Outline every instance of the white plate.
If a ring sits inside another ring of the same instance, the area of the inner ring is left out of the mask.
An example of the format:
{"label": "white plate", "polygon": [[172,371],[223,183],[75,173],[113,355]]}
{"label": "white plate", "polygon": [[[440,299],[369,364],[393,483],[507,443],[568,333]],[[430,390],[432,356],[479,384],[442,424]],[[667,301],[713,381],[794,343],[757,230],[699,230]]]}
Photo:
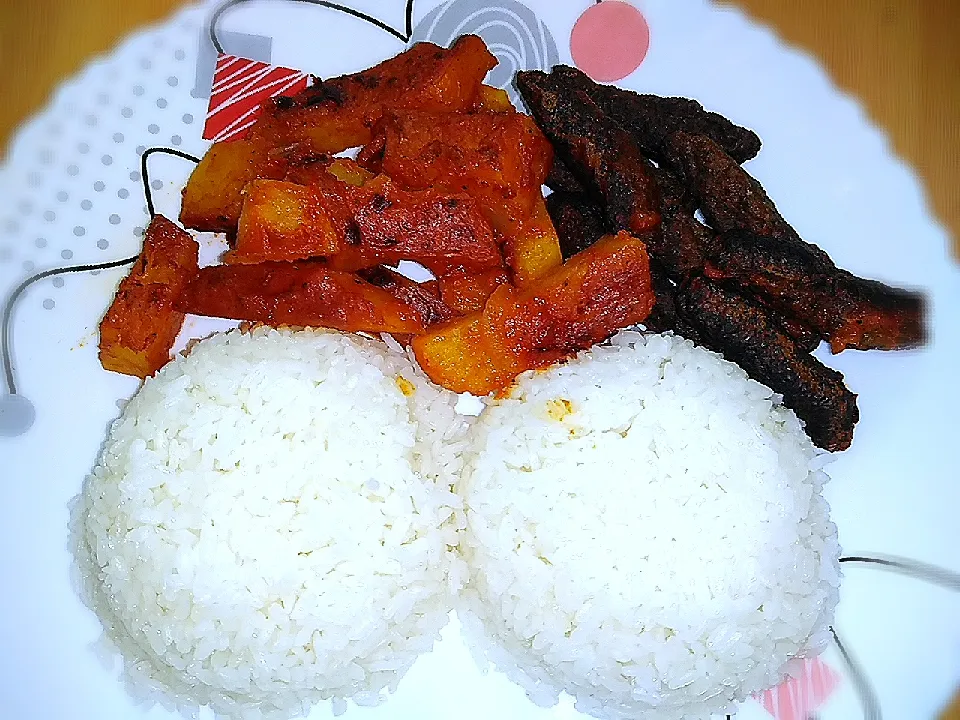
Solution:
{"label": "white plate", "polygon": [[[826,490],[846,553],[883,553],[907,556],[960,572],[960,468],[957,438],[960,274],[948,255],[948,238],[933,218],[915,175],[893,155],[885,138],[869,124],[858,104],[839,93],[816,63],[735,11],[692,0],[637,2],[649,24],[652,39],[646,60],[620,85],[663,94],[687,95],[759,132],[765,147],[749,166],[802,236],[823,246],[841,266],[866,276],[924,289],[931,300],[932,344],[908,353],[850,352],[826,359],[858,394],[862,416],[853,447],[827,469],[834,479]],[[138,385],[135,380],[101,370],[96,357],[96,327],[123,270],[61,275],[31,284],[14,308],[11,332],[16,388],[35,408],[36,421],[25,435],[0,438],[0,575],[3,587],[0,633],[5,663],[0,681],[4,718],[163,718],[167,712],[138,708],[88,647],[98,637],[98,622],[73,594],[66,545],[67,505],[93,462],[109,422]],[[202,29],[212,6],[191,9],[132,39],[61,88],[48,108],[18,133],[0,179],[0,300],[32,273],[64,265],[102,262],[136,253],[147,217],[139,179],[139,155],[146,146],[169,145],[200,155],[208,144],[199,138],[207,101],[193,92],[208,83],[213,54]],[[836,623],[874,689],[886,718],[929,718],[942,707],[960,679],[960,615],[957,597],[942,589],[866,568],[847,567]],[[261,3],[235,9],[223,19],[225,49],[327,76],[360,69],[401,51],[403,43],[373,26],[329,10],[293,4]],[[538,709],[497,673],[479,673],[450,625],[435,652],[420,659],[390,701],[376,710],[349,709],[349,717],[484,718],[575,717],[569,702],[550,710]],[[415,36],[440,40],[464,19],[460,32],[525,27],[497,54],[527,68],[570,59],[569,32],[590,2],[524,0],[539,20],[525,19],[511,0],[501,0],[498,22],[469,17],[478,0],[456,0],[438,23],[424,21],[438,2],[423,0],[414,8]],[[162,155],[151,159],[157,209],[174,218],[190,164]],[[854,685],[847,676],[817,715],[824,720],[854,719],[864,714]],[[351,5],[403,29],[403,1],[352,0]],[[746,702],[740,718],[770,717],[755,701]],[[844,675],[844,663],[833,648],[824,659]],[[318,707],[310,718],[328,717],[329,707]]]}

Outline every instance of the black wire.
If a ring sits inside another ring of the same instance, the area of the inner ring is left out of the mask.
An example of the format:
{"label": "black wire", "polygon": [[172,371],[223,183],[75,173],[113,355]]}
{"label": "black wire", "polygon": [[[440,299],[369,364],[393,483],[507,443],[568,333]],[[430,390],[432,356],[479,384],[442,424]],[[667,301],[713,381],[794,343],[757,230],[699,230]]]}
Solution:
{"label": "black wire", "polygon": [[[13,309],[17,301],[28,287],[41,280],[55,276],[74,273],[104,270],[131,264],[138,259],[139,253],[130,257],[108,262],[55,268],[40,272],[26,279],[16,287],[6,302],[0,322],[0,360],[3,366],[5,383],[8,394],[17,394],[12,357],[12,329],[11,325]],[[164,153],[199,163],[201,159],[188,153],[171,148],[159,147],[152,147],[144,151],[141,160],[141,179],[146,203],[151,219],[156,215],[149,179],[148,157],[156,153]]]}
{"label": "black wire", "polygon": [[156,215],[149,179],[148,165],[147,161],[150,156],[156,153],[161,153],[174,156],[191,161],[198,165],[200,158],[185,152],[171,148],[161,147],[152,147],[145,150],[141,158],[141,176],[145,199],[148,211],[151,219]]}
{"label": "black wire", "polygon": [[866,720],[882,720],[882,715],[879,703],[875,693],[858,663],[848,651],[840,639],[834,627],[830,626],[829,630],[838,649],[847,667],[849,675],[860,698]]}
{"label": "black wire", "polygon": [[[412,34],[413,0],[408,0],[406,11],[406,35],[376,18],[346,6],[324,0],[287,0],[291,2],[299,2],[319,6],[338,11],[365,21],[387,32],[406,44]],[[216,29],[221,16],[228,10],[238,5],[252,1],[250,0],[227,0],[214,11],[210,19],[209,28],[209,35],[211,42],[218,53],[224,53],[224,49],[218,38]]]}
{"label": "black wire", "polygon": [[927,582],[951,590],[960,592],[960,575],[944,569],[904,558],[888,557],[849,556],[840,558],[840,563],[849,563],[869,565],[873,566]]}

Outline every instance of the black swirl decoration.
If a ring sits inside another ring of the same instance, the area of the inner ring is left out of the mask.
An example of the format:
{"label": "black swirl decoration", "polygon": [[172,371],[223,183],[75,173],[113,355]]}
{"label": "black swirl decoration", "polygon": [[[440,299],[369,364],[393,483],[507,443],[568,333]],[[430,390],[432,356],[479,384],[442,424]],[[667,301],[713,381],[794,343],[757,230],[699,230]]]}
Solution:
{"label": "black swirl decoration", "polygon": [[410,44],[427,41],[446,47],[463,34],[474,34],[480,36],[499,62],[486,79],[487,84],[507,90],[514,104],[521,108],[521,101],[512,83],[515,72],[522,70],[547,70],[560,62],[557,46],[549,29],[530,8],[516,0],[452,0],[430,11],[416,26],[409,40]]}

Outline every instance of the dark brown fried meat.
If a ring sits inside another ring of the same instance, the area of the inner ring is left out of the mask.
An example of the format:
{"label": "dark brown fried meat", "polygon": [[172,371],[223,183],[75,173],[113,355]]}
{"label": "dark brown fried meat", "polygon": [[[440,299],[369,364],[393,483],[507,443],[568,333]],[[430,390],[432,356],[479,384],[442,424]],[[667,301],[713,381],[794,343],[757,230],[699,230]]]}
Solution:
{"label": "dark brown fried meat", "polygon": [[544,181],[545,185],[555,192],[558,191],[576,193],[587,192],[583,185],[577,178],[573,172],[563,161],[563,160],[555,155],[552,167],[547,177]]}
{"label": "dark brown fried meat", "polygon": [[562,87],[585,91],[604,112],[633,135],[645,155],[659,162],[663,157],[663,144],[670,134],[679,131],[708,136],[738,162],[742,163],[756,156],[761,146],[760,138],[751,130],[738,126],[719,114],[705,110],[699,102],[681,97],[664,97],[640,94],[613,86],[594,83],[587,75],[572,67],[560,65],[553,68],[553,75],[558,77]]}
{"label": "dark brown fried meat", "polygon": [[524,100],[542,131],[547,135],[561,159],[604,207],[607,224],[612,232],[623,230],[639,235],[654,229],[660,223],[658,191],[647,162],[631,135],[603,113],[584,91],[567,92],[555,82],[555,76],[539,71],[517,72],[516,84]]}
{"label": "dark brown fried meat", "polygon": [[546,207],[558,235],[561,249],[564,260],[592,245],[607,233],[602,210],[586,193],[557,191],[546,197]]}
{"label": "dark brown fried meat", "polygon": [[740,231],[722,234],[713,248],[705,272],[709,277],[719,281],[731,282],[788,317],[799,318],[830,344],[835,353],[847,348],[892,350],[918,346],[925,342],[924,303],[922,295],[861,278],[838,268],[828,259],[825,263],[820,256],[811,252],[808,245]]}
{"label": "dark brown fried meat", "polygon": [[855,395],[846,388],[840,373],[825,366],[811,355],[799,351],[794,343],[772,319],[764,308],[704,278],[696,278],[677,295],[677,305],[681,315],[701,333],[704,346],[721,353],[729,360],[738,364],[753,378],[781,394],[785,405],[793,410],[804,423],[807,434],[817,446],[830,451],[840,451],[848,448],[852,442],[854,427],[859,418]]}
{"label": "dark brown fried meat", "polygon": [[751,176],[720,146],[708,137],[678,131],[668,138],[665,147],[667,164],[681,175],[692,192],[708,224],[718,233],[734,230],[745,230],[755,233],[806,245],[812,255],[824,262],[832,264],[826,253],[818,247],[805,243],[779,212],[758,181]]}
{"label": "dark brown fried meat", "polygon": [[703,344],[702,336],[679,314],[677,306],[677,294],[679,289],[670,279],[667,274],[658,263],[651,261],[650,270],[652,285],[655,296],[655,305],[643,323],[647,330],[659,333],[671,331],[680,336],[699,344]]}

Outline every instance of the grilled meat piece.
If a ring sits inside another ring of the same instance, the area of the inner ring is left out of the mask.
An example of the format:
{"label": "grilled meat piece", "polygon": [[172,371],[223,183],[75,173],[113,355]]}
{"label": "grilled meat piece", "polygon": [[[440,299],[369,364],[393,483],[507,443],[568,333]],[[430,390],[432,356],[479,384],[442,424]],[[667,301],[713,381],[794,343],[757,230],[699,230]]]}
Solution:
{"label": "grilled meat piece", "polygon": [[673,283],[660,265],[652,261],[650,265],[651,280],[655,298],[655,304],[647,318],[643,323],[647,330],[659,333],[670,331],[697,344],[704,345],[703,339],[698,331],[680,315],[677,305],[677,296],[680,291],[677,285]]}
{"label": "grilled meat piece", "polygon": [[670,136],[665,145],[667,164],[681,175],[692,192],[708,224],[718,233],[734,230],[747,230],[754,233],[806,245],[812,255],[825,263],[833,265],[826,253],[818,247],[805,243],[779,212],[758,181],[751,176],[720,146],[708,137],[678,131]]}
{"label": "grilled meat piece", "polygon": [[670,134],[680,131],[707,136],[719,145],[740,164],[756,156],[761,146],[760,138],[753,131],[736,125],[722,115],[705,110],[698,101],[681,97],[664,97],[637,93],[610,85],[597,84],[577,68],[559,65],[553,68],[553,75],[558,78],[561,87],[567,90],[583,90],[606,114],[634,136],[644,154],[658,162],[664,157],[663,145]]}
{"label": "grilled meat piece", "polygon": [[755,295],[765,304],[790,317],[800,319],[831,345],[834,354],[846,348],[893,350],[921,345],[925,341],[924,304],[922,295],[861,278],[838,268],[831,261],[823,262],[820,256],[811,252],[807,244],[781,240],[744,231],[723,233],[710,253],[705,273],[711,279],[734,283],[745,291]]}
{"label": "grilled meat piece", "polygon": [[546,197],[547,210],[559,236],[560,245],[564,260],[590,246],[607,233],[602,210],[586,193],[556,191]]}
{"label": "grilled meat piece", "polygon": [[781,394],[785,405],[793,410],[804,423],[807,434],[816,445],[829,451],[839,451],[848,448],[852,441],[854,427],[859,418],[855,395],[846,388],[841,374],[825,366],[811,355],[801,352],[762,306],[700,277],[692,280],[677,296],[677,305],[681,316],[693,325],[702,335],[704,346],[721,353],[729,360],[738,364],[753,378]]}
{"label": "grilled meat piece", "polygon": [[516,84],[524,100],[540,127],[552,142],[557,153],[604,207],[607,223],[611,231],[625,230],[639,236],[655,228],[660,222],[657,186],[647,162],[631,135],[603,113],[584,91],[566,92],[552,76],[540,71],[527,71],[516,74]]}
{"label": "grilled meat piece", "polygon": [[587,191],[571,169],[565,164],[561,158],[555,156],[553,162],[550,172],[544,182],[551,190],[575,193],[583,193]]}

